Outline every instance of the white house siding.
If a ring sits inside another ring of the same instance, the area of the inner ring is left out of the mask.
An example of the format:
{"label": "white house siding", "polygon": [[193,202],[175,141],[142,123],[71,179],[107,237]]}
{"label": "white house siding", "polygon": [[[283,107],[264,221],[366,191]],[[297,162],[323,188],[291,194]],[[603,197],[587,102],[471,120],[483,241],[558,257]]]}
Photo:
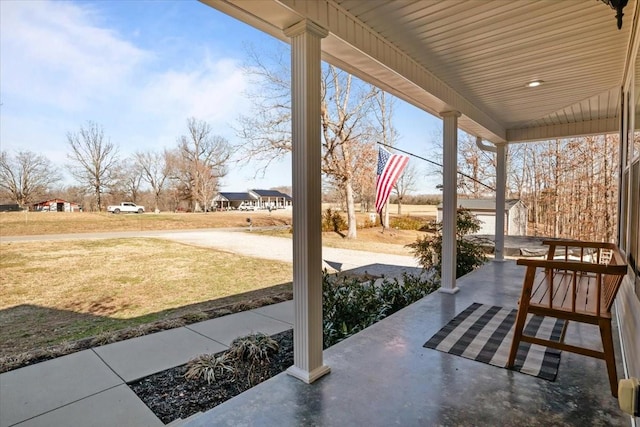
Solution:
{"label": "white house siding", "polygon": [[475,234],[495,234],[495,225],[496,219],[495,214],[480,213],[476,213],[472,212],[481,223],[480,226],[480,230]]}
{"label": "white house siding", "polygon": [[[527,235],[527,207],[520,201],[508,203],[505,213],[505,235],[517,236],[522,235]],[[495,209],[490,210],[485,208],[479,209],[469,208],[470,212],[481,222],[481,228],[476,234],[495,234],[495,226],[496,220],[495,213]],[[465,203],[471,203],[486,202],[486,200],[477,199],[462,199],[459,203],[460,206],[465,207]],[[442,207],[439,206],[437,212],[437,220],[442,222]]]}
{"label": "white house siding", "polygon": [[519,202],[509,210],[507,225],[507,234],[515,236],[522,236],[527,235],[527,223],[528,219],[527,210],[523,203]]}

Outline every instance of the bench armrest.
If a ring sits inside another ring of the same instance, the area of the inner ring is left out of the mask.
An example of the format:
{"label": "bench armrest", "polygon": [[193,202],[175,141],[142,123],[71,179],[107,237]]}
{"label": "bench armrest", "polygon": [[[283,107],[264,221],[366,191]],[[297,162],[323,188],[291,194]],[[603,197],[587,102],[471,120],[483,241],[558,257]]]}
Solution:
{"label": "bench armrest", "polygon": [[554,260],[526,259],[518,259],[516,264],[526,266],[539,268],[563,270],[587,272],[603,274],[619,275],[624,276],[627,271],[627,266],[624,264],[598,264],[587,262],[576,261]]}

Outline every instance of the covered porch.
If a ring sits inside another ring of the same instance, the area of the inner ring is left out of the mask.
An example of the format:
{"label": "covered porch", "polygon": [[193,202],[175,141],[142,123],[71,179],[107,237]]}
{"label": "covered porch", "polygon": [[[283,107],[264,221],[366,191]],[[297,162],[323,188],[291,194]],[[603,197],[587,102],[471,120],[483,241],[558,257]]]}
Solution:
{"label": "covered porch", "polygon": [[[478,147],[495,155],[496,211],[503,212],[507,194],[506,164],[510,145],[523,142],[551,140],[601,134],[619,135],[618,232],[614,239],[630,266],[619,295],[620,328],[626,363],[619,376],[639,376],[640,250],[640,138],[638,134],[640,1],[625,2],[576,0],[542,2],[537,0],[494,1],[432,0],[401,1],[327,0],[201,0],[216,9],[291,44],[291,95],[293,206],[293,275],[295,310],[294,337],[296,355],[288,377],[282,376],[217,409],[217,419],[268,425],[282,417],[292,425],[433,424],[551,424],[600,425],[629,421],[619,413],[607,386],[605,370],[596,368],[601,362],[564,353],[558,382],[549,384],[514,373],[424,349],[422,343],[472,302],[515,307],[523,273],[510,263],[494,263],[456,282],[455,219],[456,215],[458,136],[460,130],[475,137]],[[323,353],[322,348],[321,243],[320,225],[321,191],[320,72],[323,59],[442,120],[443,197],[442,289],[414,306]],[[504,260],[504,217],[496,216],[495,259]],[[568,333],[579,340],[599,340],[598,335],[581,328]],[[623,14],[608,7],[614,3],[627,4]]]}
{"label": "covered porch", "polygon": [[[525,269],[516,265],[514,261],[491,262],[457,281],[461,291],[455,295],[436,292],[325,351],[324,359],[333,372],[308,385],[284,373],[185,423],[190,427],[216,425],[346,426],[365,425],[373,426],[478,425],[515,425],[629,426],[630,418],[619,409],[617,401],[610,393],[604,361],[563,352],[556,380],[553,382],[423,347],[427,340],[454,317],[474,302],[516,309]],[[599,347],[598,329],[572,323],[567,332],[567,341]],[[623,372],[619,345],[615,339],[619,377]]]}

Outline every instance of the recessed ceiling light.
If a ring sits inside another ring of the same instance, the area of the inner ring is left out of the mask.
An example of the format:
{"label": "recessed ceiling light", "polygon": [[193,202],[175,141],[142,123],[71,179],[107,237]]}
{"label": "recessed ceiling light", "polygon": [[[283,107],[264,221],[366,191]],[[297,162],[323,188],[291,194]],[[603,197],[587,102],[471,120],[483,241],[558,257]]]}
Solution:
{"label": "recessed ceiling light", "polygon": [[541,80],[535,80],[530,82],[529,82],[525,85],[528,87],[537,87],[543,84],[545,82]]}

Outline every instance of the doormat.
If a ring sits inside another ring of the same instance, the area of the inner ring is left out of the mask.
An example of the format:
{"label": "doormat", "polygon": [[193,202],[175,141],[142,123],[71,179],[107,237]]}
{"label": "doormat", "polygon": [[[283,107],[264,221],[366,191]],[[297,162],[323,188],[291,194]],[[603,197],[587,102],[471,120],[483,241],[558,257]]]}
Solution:
{"label": "doormat", "polygon": [[[513,335],[517,310],[495,306],[474,303],[453,319],[423,345],[424,347],[433,349],[499,367],[506,368]],[[557,375],[561,351],[539,345],[521,342],[519,346],[513,370],[554,382]],[[533,315],[529,315],[523,332],[527,335],[559,341],[565,320]]]}

